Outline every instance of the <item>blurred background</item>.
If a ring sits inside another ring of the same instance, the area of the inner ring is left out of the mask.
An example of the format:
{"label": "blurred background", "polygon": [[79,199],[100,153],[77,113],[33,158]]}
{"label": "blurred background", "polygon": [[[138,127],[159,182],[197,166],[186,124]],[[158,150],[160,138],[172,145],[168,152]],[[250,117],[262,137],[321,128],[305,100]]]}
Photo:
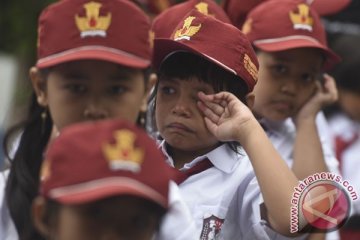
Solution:
{"label": "blurred background", "polygon": [[[29,98],[31,86],[28,76],[28,70],[35,63],[36,57],[37,19],[42,9],[49,4],[57,1],[53,0],[1,0],[0,9],[0,110],[0,140],[2,145],[4,133],[9,127],[22,120],[24,113],[26,113],[27,102]],[[329,42],[330,46],[339,38],[344,35],[360,36],[360,0],[353,0],[347,7],[340,12],[329,16],[324,16],[323,20],[329,35]],[[133,0],[152,18],[162,11],[170,6],[184,1],[178,0]],[[4,165],[4,155],[1,147],[0,152],[0,170]],[[350,47],[356,48],[360,48],[360,43]],[[219,5],[223,4],[222,0],[216,0]]]}

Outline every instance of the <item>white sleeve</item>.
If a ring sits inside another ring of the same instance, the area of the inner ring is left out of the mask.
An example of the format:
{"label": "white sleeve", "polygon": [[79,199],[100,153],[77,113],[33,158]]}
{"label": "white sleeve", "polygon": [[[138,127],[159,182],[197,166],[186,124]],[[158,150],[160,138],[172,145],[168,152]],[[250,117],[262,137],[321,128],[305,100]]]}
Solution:
{"label": "white sleeve", "polygon": [[320,139],[323,151],[325,161],[329,171],[330,172],[338,174],[340,173],[339,168],[339,164],[338,160],[335,156],[334,150],[332,146],[332,139],[331,141],[332,136],[330,128],[327,121],[322,111],[317,115],[316,122],[318,128],[318,132]]}
{"label": "white sleeve", "polygon": [[9,170],[7,170],[3,172],[0,172],[0,239],[3,240],[16,240],[18,239],[18,235],[15,228],[14,224],[9,214],[5,199],[5,190],[6,182],[9,172]]}
{"label": "white sleeve", "polygon": [[[222,229],[222,240],[235,239],[251,240],[255,239],[268,240],[295,240],[306,239],[308,235],[306,234],[296,237],[287,237],[280,234],[271,228],[268,222],[261,218],[260,206],[263,202],[263,200],[258,183],[254,175],[252,178],[246,178],[240,186],[237,193],[231,203],[231,211],[230,208]],[[290,222],[290,215],[289,220]]]}
{"label": "white sleeve", "polygon": [[180,191],[176,183],[170,181],[169,192],[169,209],[163,220],[158,234],[155,239],[158,240],[197,240],[200,238],[196,236],[196,232],[195,223],[193,219],[189,209],[186,204],[182,198]]}

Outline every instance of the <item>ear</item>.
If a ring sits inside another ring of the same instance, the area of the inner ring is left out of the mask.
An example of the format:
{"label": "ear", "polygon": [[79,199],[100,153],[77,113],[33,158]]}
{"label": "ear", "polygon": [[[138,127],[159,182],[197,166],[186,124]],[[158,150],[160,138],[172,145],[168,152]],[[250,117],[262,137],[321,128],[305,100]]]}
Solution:
{"label": "ear", "polygon": [[146,93],[143,100],[142,104],[140,108],[140,111],[145,112],[147,111],[147,107],[149,98],[150,97],[158,78],[157,79],[157,75],[155,73],[151,73],[149,77],[149,81],[147,86]]}
{"label": "ear", "polygon": [[46,87],[46,80],[42,74],[40,72],[38,68],[34,67],[32,67],[29,72],[29,74],[32,84],[34,90],[37,96],[37,100],[38,104],[44,107],[46,107],[48,104],[47,100]]}
{"label": "ear", "polygon": [[255,96],[253,92],[252,92],[248,94],[247,94],[246,98],[246,102],[247,106],[251,109],[253,109],[254,104],[255,100]]}
{"label": "ear", "polygon": [[45,221],[46,207],[46,200],[42,197],[39,196],[35,198],[32,205],[32,217],[35,228],[37,229],[39,233],[45,237],[50,236],[50,228],[49,223]]}

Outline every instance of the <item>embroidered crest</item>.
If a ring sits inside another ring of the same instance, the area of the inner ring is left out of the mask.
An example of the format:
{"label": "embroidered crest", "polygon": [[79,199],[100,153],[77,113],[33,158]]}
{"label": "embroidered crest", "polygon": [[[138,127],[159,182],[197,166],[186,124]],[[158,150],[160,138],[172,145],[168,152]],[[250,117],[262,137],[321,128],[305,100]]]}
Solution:
{"label": "embroidered crest", "polygon": [[246,54],[244,56],[243,62],[244,66],[247,71],[252,77],[255,82],[257,82],[258,78],[258,70],[256,66],[252,61],[250,57]]}
{"label": "embroidered crest", "polygon": [[208,8],[208,4],[204,2],[201,2],[196,5],[195,6],[195,7],[199,12],[204,14],[206,15],[213,16],[213,14],[209,14]]}
{"label": "embroidered crest", "polygon": [[196,18],[193,16],[188,16],[184,21],[184,23],[181,29],[179,29],[175,32],[174,39],[176,41],[184,39],[189,40],[190,40],[192,36],[193,36],[200,30],[201,26],[201,24],[194,26],[191,25],[193,21]]}
{"label": "embroidered crest", "polygon": [[154,47],[155,32],[151,30],[149,32],[149,41],[151,49],[155,48]]}
{"label": "embroidered crest", "polygon": [[289,16],[293,24],[294,29],[301,29],[309,31],[312,31],[313,29],[313,19],[310,15],[310,9],[308,5],[306,4],[299,4],[298,7],[298,12],[292,11],[289,14]]}
{"label": "embroidered crest", "polygon": [[245,35],[251,32],[252,26],[252,21],[253,21],[251,18],[247,20],[246,21],[243,25],[242,30],[241,30]]}
{"label": "embroidered crest", "polygon": [[102,5],[101,3],[94,2],[91,2],[84,4],[85,12],[86,10],[86,15],[85,17],[81,17],[77,15],[75,15],[75,22],[80,32],[80,36],[83,38],[90,36],[97,36],[106,37],[106,31],[109,27],[111,22],[111,13],[107,13],[107,15],[105,16],[100,16],[100,9]]}
{"label": "embroidered crest", "polygon": [[121,169],[122,170],[128,170],[134,172],[138,172],[140,169],[143,161],[144,153],[142,149],[136,148],[134,144],[136,136],[132,131],[128,130],[119,130],[114,133],[115,143],[114,145],[107,143],[103,145],[103,153],[109,164],[110,169],[115,170]]}
{"label": "embroidered crest", "polygon": [[224,221],[224,219],[221,219],[213,215],[209,216],[211,217],[205,218],[204,218],[203,222],[203,226],[200,238],[200,240],[214,240],[218,239],[222,225]]}
{"label": "embroidered crest", "polygon": [[45,181],[49,178],[51,174],[50,167],[50,161],[47,159],[45,159],[42,164],[41,166],[40,173],[40,179],[41,181]]}

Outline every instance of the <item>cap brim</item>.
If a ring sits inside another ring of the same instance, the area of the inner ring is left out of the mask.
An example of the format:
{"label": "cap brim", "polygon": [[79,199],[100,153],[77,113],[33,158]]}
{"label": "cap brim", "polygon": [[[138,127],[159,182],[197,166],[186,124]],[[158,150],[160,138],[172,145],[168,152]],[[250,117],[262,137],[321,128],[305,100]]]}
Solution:
{"label": "cap brim", "polygon": [[252,43],[261,50],[269,52],[283,51],[296,48],[316,48],[321,50],[325,55],[325,61],[323,67],[324,70],[328,70],[341,61],[341,58],[332,51],[315,40],[299,37],[300,38],[295,38],[283,40],[279,40],[274,39],[268,40],[257,40]]}
{"label": "cap brim", "polygon": [[212,57],[202,53],[196,49],[184,44],[179,41],[175,41],[170,39],[164,39],[160,38],[154,40],[154,46],[153,65],[155,69],[159,70],[163,61],[172,53],[184,51],[190,52],[198,55],[208,60],[236,75],[238,74],[234,71],[234,70],[222,63],[213,58]]}
{"label": "cap brim", "polygon": [[151,63],[149,59],[145,59],[123,51],[116,49],[99,46],[85,46],[55,54],[38,60],[36,66],[39,68],[45,68],[53,66],[59,64],[71,61],[82,60],[98,60],[107,61],[129,67],[137,68],[142,69],[149,67]]}
{"label": "cap brim", "polygon": [[334,14],[338,13],[350,4],[351,0],[313,0],[311,4],[312,7],[316,10],[318,14],[322,16]]}
{"label": "cap brim", "polygon": [[168,208],[168,204],[166,200],[162,195],[143,183],[132,178],[122,177],[109,177],[111,178],[99,179],[90,182],[82,183],[75,185],[61,187],[52,189],[48,194],[48,197],[63,204],[71,205],[74,204],[80,204],[87,203],[114,196],[125,195],[135,196],[143,198],[153,202],[159,205],[164,208]]}

